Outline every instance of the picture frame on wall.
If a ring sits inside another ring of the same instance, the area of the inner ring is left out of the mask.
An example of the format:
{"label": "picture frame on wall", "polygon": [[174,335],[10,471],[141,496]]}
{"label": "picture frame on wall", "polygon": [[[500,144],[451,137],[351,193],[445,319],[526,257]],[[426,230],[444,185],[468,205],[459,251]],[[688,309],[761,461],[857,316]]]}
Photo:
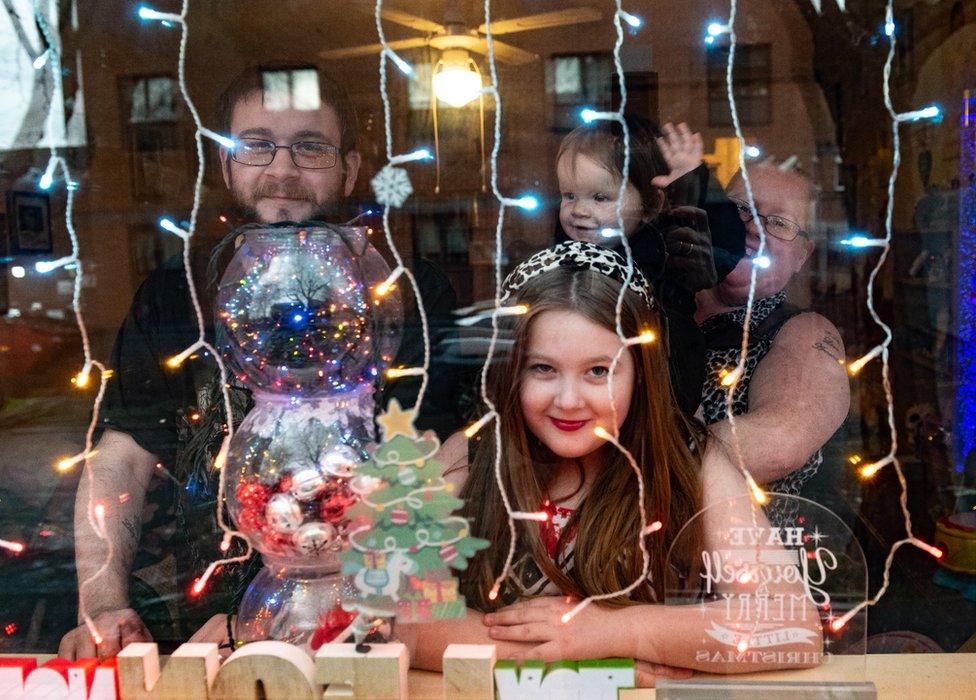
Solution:
{"label": "picture frame on wall", "polygon": [[8,255],[48,254],[53,252],[50,210],[50,199],[48,194],[34,191],[18,191],[10,190],[7,195],[7,214],[9,241]]}

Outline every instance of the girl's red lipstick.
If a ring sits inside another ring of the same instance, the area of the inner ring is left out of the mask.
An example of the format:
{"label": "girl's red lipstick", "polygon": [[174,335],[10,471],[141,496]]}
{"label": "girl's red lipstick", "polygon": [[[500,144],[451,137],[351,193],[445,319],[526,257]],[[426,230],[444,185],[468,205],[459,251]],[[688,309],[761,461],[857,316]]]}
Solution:
{"label": "girl's red lipstick", "polygon": [[580,421],[570,421],[562,420],[551,417],[549,417],[554,426],[563,431],[568,432],[573,432],[578,430],[584,426],[588,421],[584,420]]}

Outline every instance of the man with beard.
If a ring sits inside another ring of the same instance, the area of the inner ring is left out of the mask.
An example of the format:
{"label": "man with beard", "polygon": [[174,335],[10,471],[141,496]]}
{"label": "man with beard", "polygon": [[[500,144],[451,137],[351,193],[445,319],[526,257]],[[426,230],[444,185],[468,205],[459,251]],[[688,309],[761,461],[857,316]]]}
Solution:
{"label": "man with beard", "polygon": [[[61,641],[58,655],[68,658],[112,656],[131,641],[181,642],[214,614],[227,612],[238,599],[255,567],[230,567],[212,580],[207,594],[196,601],[187,594],[193,580],[219,554],[219,532],[215,529],[216,487],[212,462],[226,429],[218,377],[211,358],[193,355],[177,371],[165,368],[165,361],[195,343],[199,334],[180,255],[164,263],[143,283],[117,336],[111,364],[114,371],[100,415],[101,437],[78,488],[75,507],[76,560],[79,582],[91,581],[80,593],[103,641],[96,645],[85,623],[68,632]],[[320,73],[317,91],[299,91],[298,82],[280,89],[268,89],[263,71],[251,69],[239,76],[218,100],[216,129],[232,135],[238,147],[220,152],[223,177],[244,220],[269,224],[282,221],[320,221],[335,218],[355,186],[362,158],[356,148],[357,124],[347,97],[338,85]],[[433,365],[434,378],[418,419],[418,428],[432,428],[444,437],[458,428],[456,372],[439,372]],[[415,258],[413,266],[433,332],[448,327],[456,297],[447,279],[433,266]],[[215,282],[233,249],[232,235],[213,248],[190,251],[206,319],[211,319]],[[395,365],[415,366],[423,362],[422,336],[415,312],[408,315]],[[94,532],[88,519],[89,499],[108,505],[106,528],[113,554]],[[382,404],[395,394],[404,406],[413,403],[417,379],[398,382],[386,389]],[[235,425],[251,407],[251,397],[244,388],[231,386]],[[212,344],[212,326],[206,332]]]}

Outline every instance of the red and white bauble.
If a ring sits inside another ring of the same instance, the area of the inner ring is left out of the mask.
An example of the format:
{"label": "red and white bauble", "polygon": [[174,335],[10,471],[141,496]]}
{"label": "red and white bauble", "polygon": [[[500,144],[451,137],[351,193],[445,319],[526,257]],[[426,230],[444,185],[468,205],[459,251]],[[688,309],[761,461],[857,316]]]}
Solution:
{"label": "red and white bauble", "polygon": [[396,508],[390,512],[390,520],[393,525],[405,525],[409,520],[409,515],[408,511],[402,508]]}
{"label": "red and white bauble", "polygon": [[456,547],[452,544],[444,545],[440,550],[440,555],[443,561],[450,562],[454,560],[458,555],[458,551]]}
{"label": "red and white bauble", "polygon": [[303,525],[295,532],[294,543],[296,547],[302,554],[312,557],[321,555],[331,550],[336,549],[338,544],[336,528],[329,523],[321,522],[311,522]]}
{"label": "red and white bauble", "polygon": [[400,484],[404,486],[412,486],[416,484],[418,480],[417,470],[409,466],[405,466],[400,468],[397,474],[397,479]]}
{"label": "red and white bauble", "polygon": [[301,505],[290,493],[280,493],[272,496],[266,507],[265,513],[269,528],[277,533],[288,534],[294,533],[300,526],[303,520]]}

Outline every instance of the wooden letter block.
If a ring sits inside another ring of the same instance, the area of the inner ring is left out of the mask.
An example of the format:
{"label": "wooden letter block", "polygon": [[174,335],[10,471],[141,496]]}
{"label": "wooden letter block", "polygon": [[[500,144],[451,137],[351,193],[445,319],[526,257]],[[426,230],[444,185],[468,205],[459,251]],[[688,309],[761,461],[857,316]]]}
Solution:
{"label": "wooden letter block", "polygon": [[371,644],[370,652],[358,653],[353,644],[323,644],[315,655],[315,679],[317,683],[330,686],[326,693],[326,698],[345,697],[360,700],[407,700],[407,674],[409,663],[406,647],[401,643]]}
{"label": "wooden letter block", "polygon": [[219,669],[219,652],[216,644],[187,643],[180,646],[170,657],[161,673],[157,644],[152,643],[131,643],[117,655],[120,696],[126,700],[186,700],[190,698],[207,698],[209,689]]}
{"label": "wooden letter block", "polygon": [[495,645],[450,644],[443,654],[443,679],[445,700],[495,700],[493,670],[496,659]]}
{"label": "wooden letter block", "polygon": [[210,700],[313,700],[317,695],[313,692],[315,668],[312,661],[304,651],[298,647],[280,641],[262,641],[248,644],[235,651],[223,665],[210,691]]}
{"label": "wooden letter block", "polygon": [[56,669],[41,667],[31,672],[24,683],[22,694],[19,696],[19,700],[67,700],[69,691],[66,677]]}
{"label": "wooden letter block", "polygon": [[23,691],[24,683],[27,677],[37,666],[37,660],[32,657],[9,657],[0,659],[0,698],[19,698]]}

